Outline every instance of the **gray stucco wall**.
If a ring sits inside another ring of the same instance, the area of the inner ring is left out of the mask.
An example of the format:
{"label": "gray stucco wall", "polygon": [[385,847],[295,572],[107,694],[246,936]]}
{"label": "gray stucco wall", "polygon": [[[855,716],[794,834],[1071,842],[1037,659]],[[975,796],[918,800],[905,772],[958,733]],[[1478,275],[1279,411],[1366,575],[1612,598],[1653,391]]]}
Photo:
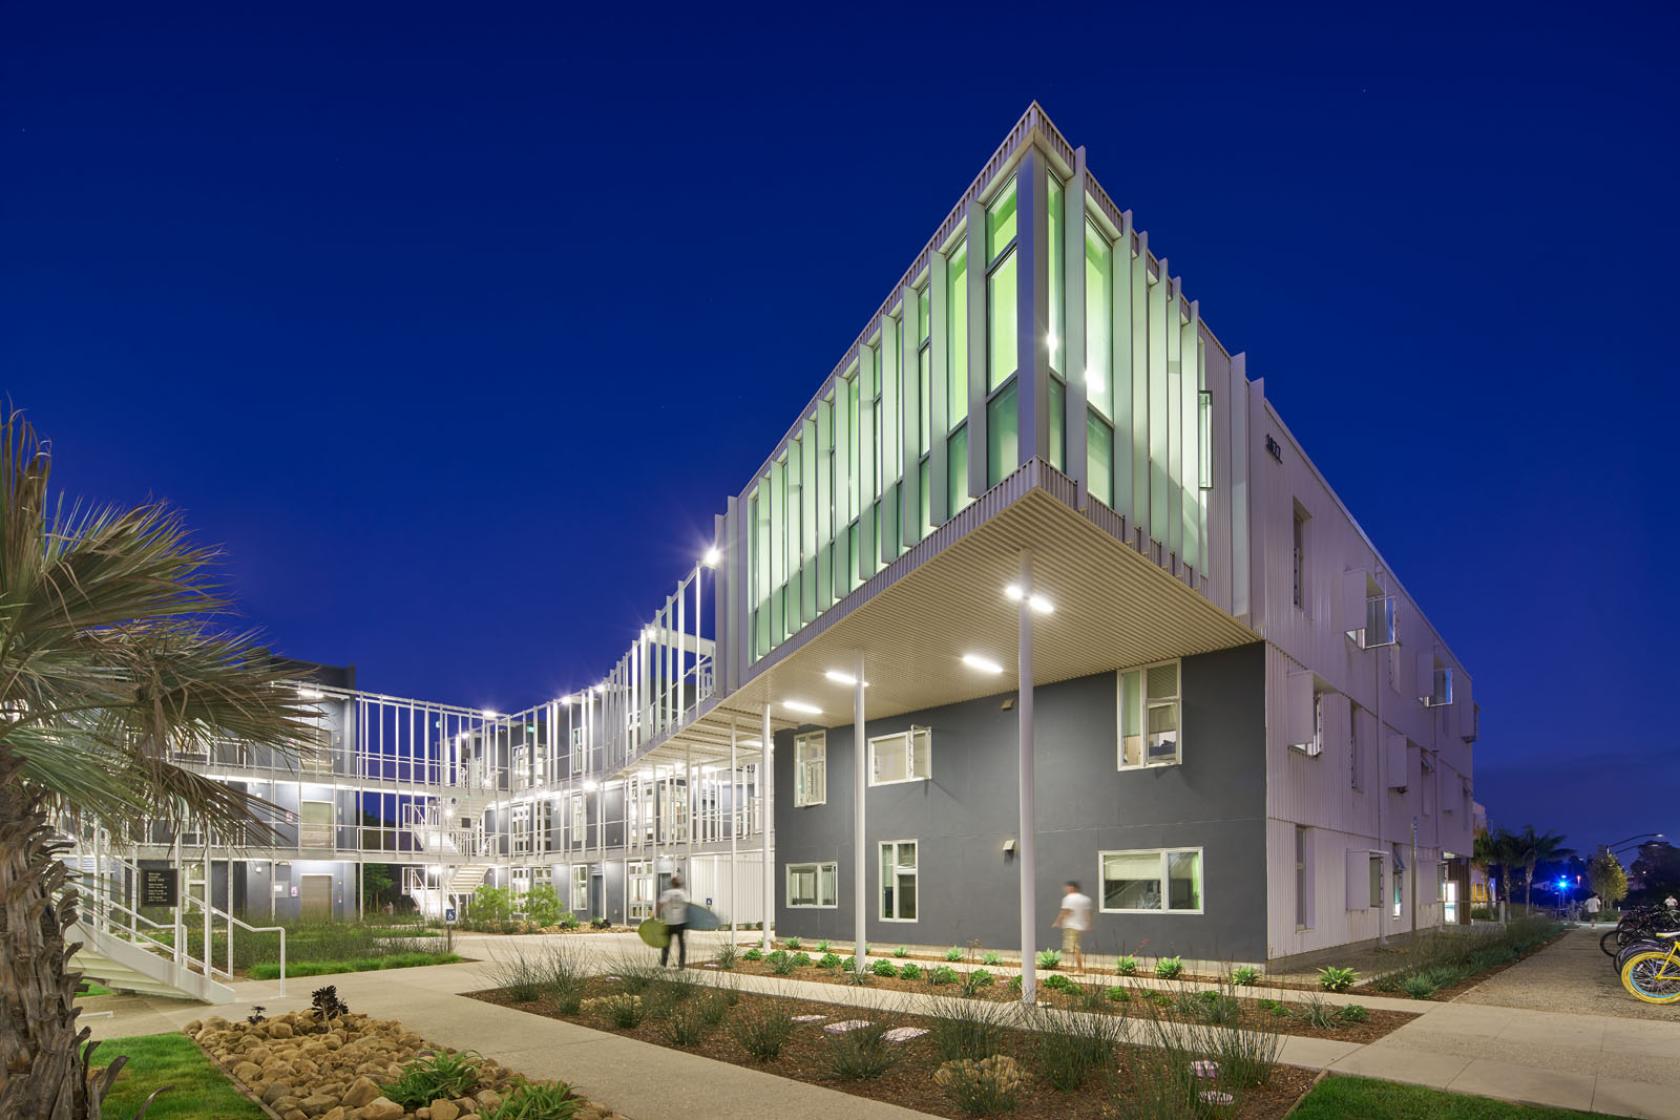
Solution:
{"label": "gray stucco wall", "polygon": [[[1077,879],[1100,902],[1099,851],[1194,846],[1203,848],[1204,914],[1098,915],[1086,946],[1100,952],[1141,951],[1203,959],[1264,961],[1266,951],[1264,645],[1256,644],[1183,660],[1183,765],[1123,772],[1116,767],[1116,675],[1110,672],[1036,690],[1038,944],[1060,946],[1052,922],[1064,879]],[[866,724],[871,738],[919,725],[932,728],[932,780],[869,788],[866,806],[868,937],[872,944],[964,945],[976,939],[986,948],[1019,948],[1018,867],[1002,848],[1017,832],[1017,715],[1001,695]],[[778,735],[776,743],[776,922],[781,933],[849,940],[853,932],[852,793],[853,730],[844,726],[827,732],[827,804],[795,808],[793,733]],[[879,919],[879,841],[919,840],[919,919],[913,923]],[[831,910],[786,907],[786,864],[831,860],[839,864],[839,905]]]}

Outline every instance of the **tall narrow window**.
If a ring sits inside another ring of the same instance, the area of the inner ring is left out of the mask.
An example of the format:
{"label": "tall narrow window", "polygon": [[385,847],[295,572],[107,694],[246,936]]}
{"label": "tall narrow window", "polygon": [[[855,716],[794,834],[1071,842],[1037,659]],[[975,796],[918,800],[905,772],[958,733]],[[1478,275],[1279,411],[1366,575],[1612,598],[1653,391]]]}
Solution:
{"label": "tall narrow window", "polygon": [[988,486],[996,485],[1016,469],[1019,464],[1019,457],[1017,383],[1012,383],[993,397],[987,404]]}
{"label": "tall narrow window", "polygon": [[1064,259],[1065,251],[1063,243],[1064,199],[1063,186],[1055,174],[1047,175],[1048,185],[1048,296],[1049,326],[1046,344],[1050,369],[1060,373],[1064,372],[1061,354],[1064,335]]}
{"label": "tall narrow window", "polygon": [[916,921],[918,913],[918,873],[917,842],[913,840],[884,842],[880,844],[880,919],[888,921]]}
{"label": "tall narrow window", "polygon": [[1298,825],[1295,829],[1295,870],[1296,924],[1298,929],[1311,928],[1311,897],[1312,883],[1309,871],[1309,858],[1310,846],[1309,829]]}
{"label": "tall narrow window", "polygon": [[1085,292],[1086,367],[1084,372],[1088,402],[1107,420],[1113,419],[1112,348],[1111,343],[1113,252],[1106,235],[1089,219],[1086,224],[1085,251],[1086,286]]}
{"label": "tall narrow window", "polygon": [[1087,409],[1087,487],[1091,496],[1113,508],[1113,429],[1095,409]]}
{"label": "tall narrow window", "polygon": [[1180,729],[1180,662],[1172,661],[1120,673],[1119,685],[1119,768],[1178,764],[1182,761]]}
{"label": "tall narrow window", "polygon": [[947,415],[949,428],[954,429],[966,421],[969,412],[968,305],[967,245],[959,245],[949,260],[947,314],[948,334]]}
{"label": "tall narrow window", "polygon": [[1199,439],[1199,468],[1201,489],[1210,489],[1214,487],[1213,435],[1213,394],[1209,391],[1203,390],[1198,393],[1199,415],[1198,435]]}
{"label": "tall narrow window", "polygon": [[795,740],[795,806],[800,807],[826,804],[826,732],[818,731],[797,736]]}
{"label": "tall narrow window", "polygon": [[589,911],[588,891],[589,883],[589,869],[587,864],[572,865],[571,875],[570,908],[576,913],[581,914]]}
{"label": "tall narrow window", "polygon": [[1049,463],[1058,471],[1066,472],[1066,439],[1065,435],[1066,389],[1059,377],[1052,376],[1049,380],[1048,393]]}
{"label": "tall narrow window", "polygon": [[1293,562],[1292,594],[1294,606],[1305,610],[1307,599],[1306,545],[1308,514],[1297,502],[1293,509],[1292,536]]}
{"label": "tall narrow window", "polygon": [[1012,250],[991,271],[987,278],[988,350],[987,360],[988,390],[997,388],[1016,371],[1018,352],[1017,254]]}
{"label": "tall narrow window", "polygon": [[947,485],[947,508],[949,516],[954,516],[971,503],[968,475],[969,453],[968,428],[964,426],[952,433],[948,442]]}

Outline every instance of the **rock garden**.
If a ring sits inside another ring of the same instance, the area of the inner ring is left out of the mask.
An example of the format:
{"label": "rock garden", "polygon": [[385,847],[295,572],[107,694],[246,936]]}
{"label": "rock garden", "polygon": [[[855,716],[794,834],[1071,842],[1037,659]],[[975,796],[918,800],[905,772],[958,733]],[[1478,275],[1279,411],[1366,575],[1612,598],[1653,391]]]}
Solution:
{"label": "rock garden", "polygon": [[340,1001],[333,987],[317,990],[311,1009],[267,1017],[259,1006],[242,1022],[215,1016],[188,1024],[183,1030],[218,1065],[281,1120],[512,1120],[614,1120],[614,1114],[577,1096],[563,1083],[532,1082],[477,1054],[436,1048],[397,1021],[356,1014]]}

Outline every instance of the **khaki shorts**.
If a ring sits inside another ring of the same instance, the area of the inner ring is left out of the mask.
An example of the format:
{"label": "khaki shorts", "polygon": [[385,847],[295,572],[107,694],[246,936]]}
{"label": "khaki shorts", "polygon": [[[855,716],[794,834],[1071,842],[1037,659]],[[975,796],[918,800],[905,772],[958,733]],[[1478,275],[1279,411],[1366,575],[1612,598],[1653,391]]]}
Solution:
{"label": "khaki shorts", "polygon": [[1081,946],[1081,936],[1083,931],[1068,927],[1062,927],[1062,953],[1079,953]]}

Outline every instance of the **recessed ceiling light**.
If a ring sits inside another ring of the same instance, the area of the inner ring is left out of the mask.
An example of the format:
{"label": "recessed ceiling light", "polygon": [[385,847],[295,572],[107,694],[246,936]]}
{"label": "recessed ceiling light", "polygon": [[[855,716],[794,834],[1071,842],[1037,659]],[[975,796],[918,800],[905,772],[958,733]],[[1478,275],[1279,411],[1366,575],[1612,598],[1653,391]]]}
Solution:
{"label": "recessed ceiling light", "polygon": [[[1036,613],[1045,614],[1053,613],[1054,604],[1046,597],[1034,592],[1029,598],[1029,604]],[[1023,596],[1022,590],[1018,584],[1009,584],[1005,590],[1006,597],[1013,602],[1020,602]]]}
{"label": "recessed ceiling light", "polygon": [[[824,676],[829,681],[849,687],[855,687],[858,683],[857,675],[838,670],[826,670]],[[864,681],[864,687],[868,687],[870,682]]]}
{"label": "recessed ceiling light", "polygon": [[992,659],[973,653],[964,653],[961,658],[964,664],[975,670],[995,675],[1003,673],[1003,667]]}
{"label": "recessed ceiling light", "polygon": [[781,706],[788,710],[796,713],[817,715],[821,713],[821,708],[801,700],[784,700]]}

